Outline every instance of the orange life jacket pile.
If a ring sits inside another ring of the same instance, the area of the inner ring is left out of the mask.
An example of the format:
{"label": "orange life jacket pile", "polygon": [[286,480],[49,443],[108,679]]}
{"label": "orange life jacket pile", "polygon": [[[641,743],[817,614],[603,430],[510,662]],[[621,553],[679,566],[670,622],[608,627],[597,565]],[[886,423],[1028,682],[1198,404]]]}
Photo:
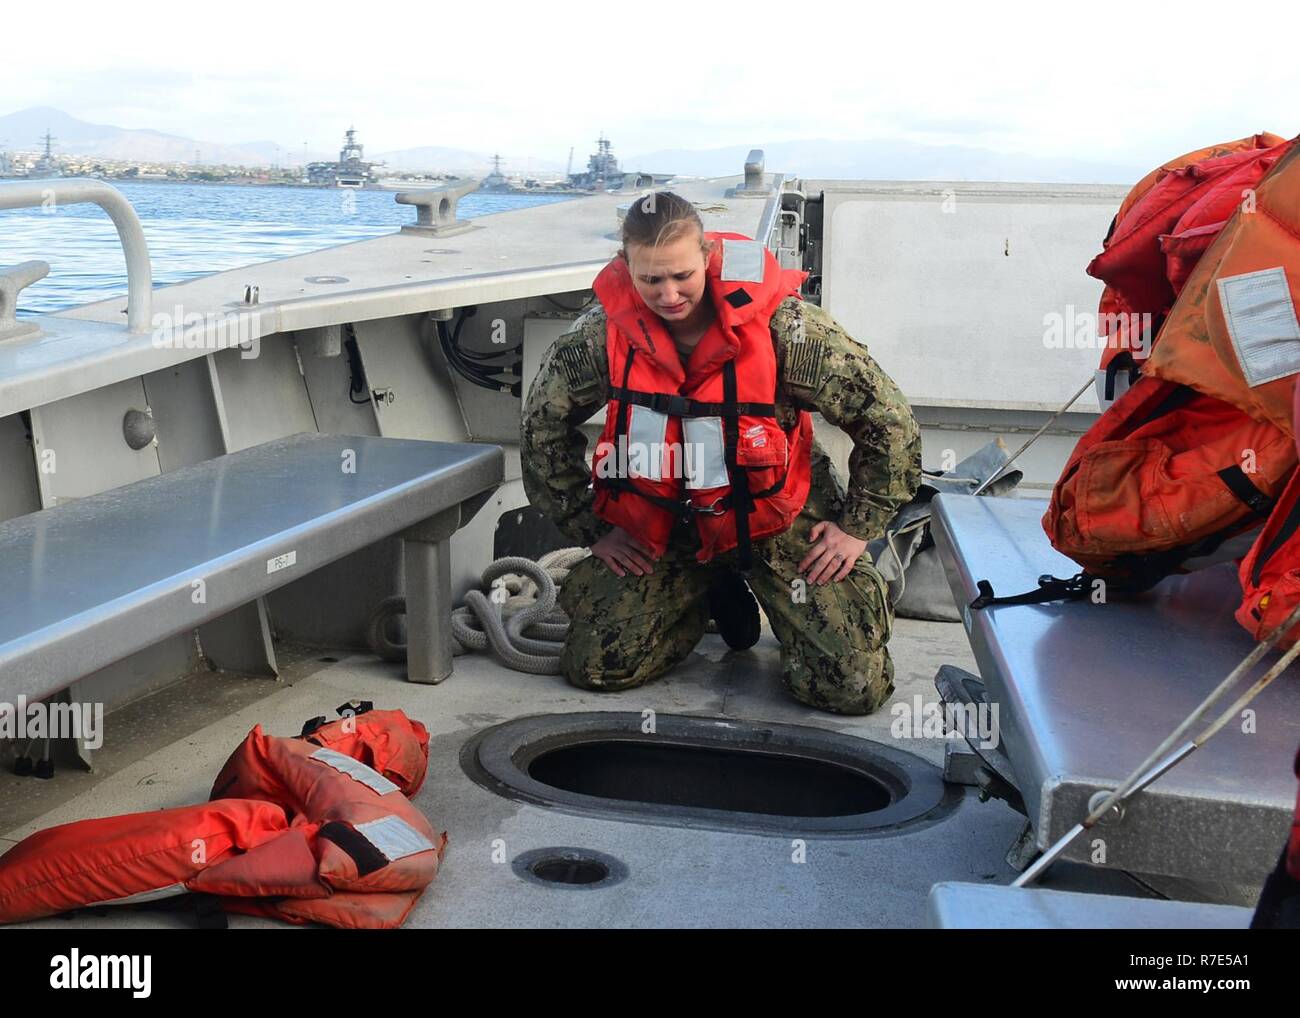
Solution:
{"label": "orange life jacket pile", "polygon": [[[1081,578],[1101,577],[1127,590],[1141,590],[1196,560],[1211,561],[1216,550],[1253,542],[1238,569],[1244,596],[1236,617],[1257,639],[1269,634],[1300,601],[1300,497],[1295,424],[1296,375],[1300,372],[1300,327],[1295,310],[1300,291],[1300,146],[1273,135],[1262,134],[1188,154],[1152,172],[1130,191],[1090,272],[1107,284],[1099,306],[1109,341],[1102,358],[1108,389],[1126,367],[1132,382],[1079,441],[1052,493],[1043,525],[1054,547],[1085,567],[1071,589],[1082,593]],[[1154,326],[1145,352],[1134,342],[1133,319],[1115,316],[1150,315]],[[1299,626],[1283,641],[1286,646],[1300,636]]]}
{"label": "orange life jacket pile", "polygon": [[30,920],[86,906],[128,904],[190,892],[215,896],[222,910],[348,928],[399,927],[436,873],[447,841],[408,799],[419,789],[427,769],[428,733],[400,711],[365,711],[327,724],[316,718],[298,738],[273,737],[255,727],[221,769],[207,804],[75,822],[32,834],[0,858],[0,924]]}

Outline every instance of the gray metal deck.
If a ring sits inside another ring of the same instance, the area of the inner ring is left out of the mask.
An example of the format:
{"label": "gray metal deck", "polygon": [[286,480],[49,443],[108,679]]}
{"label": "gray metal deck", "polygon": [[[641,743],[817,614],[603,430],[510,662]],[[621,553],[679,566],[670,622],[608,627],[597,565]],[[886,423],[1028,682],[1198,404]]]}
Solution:
{"label": "gray metal deck", "polygon": [[[1240,593],[1231,564],[1165,580],[1150,593],[1130,600],[999,606],[964,613],[969,639],[991,699],[1001,704],[1001,729],[1041,848],[1049,845],[1086,814],[1086,802],[1094,792],[1115,787],[1255,645],[1232,618]],[[1252,704],[1254,732],[1230,723],[1204,747],[1127,804],[1124,820],[1103,825],[1071,846],[1064,857],[1089,862],[1102,839],[1107,868],[1258,887],[1276,861],[1294,810],[1296,790],[1292,764],[1300,733],[1300,681],[1293,672],[1272,685]],[[955,598],[965,606],[977,595],[976,582],[987,578],[1000,596],[1036,589],[1039,575],[1072,576],[1079,566],[1052,549],[1040,524],[1045,501],[941,495],[935,501],[934,532]]]}
{"label": "gray metal deck", "polygon": [[[560,677],[510,672],[485,654],[457,657],[453,676],[440,686],[403,682],[403,667],[356,654],[288,684],[264,681],[265,699],[218,716],[104,777],[60,771],[54,782],[36,782],[39,792],[65,780],[80,787],[77,795],[13,830],[0,829],[0,850],[36,829],[91,816],[160,808],[204,799],[224,759],[255,723],[278,735],[297,734],[303,721],[355,697],[403,709],[431,729],[429,776],[415,801],[439,830],[447,830],[451,841],[443,867],[407,922],[409,928],[482,926],[551,928],[652,926],[793,928],[822,926],[915,927],[924,926],[927,890],[937,881],[1009,883],[1014,875],[1002,858],[1022,819],[999,803],[979,804],[971,792],[955,811],[932,825],[861,838],[821,837],[796,829],[777,836],[580,816],[499,797],[472,781],[459,766],[464,742],[488,726],[530,714],[608,710],[686,714],[806,724],[884,742],[940,766],[944,739],[892,739],[890,708],[868,717],[842,717],[810,709],[789,698],[779,684],[779,646],[766,628],[756,648],[730,655],[719,637],[708,634],[688,660],[657,682],[624,693],[602,694],[572,688]],[[933,700],[931,678],[938,659],[971,663],[960,626],[953,624],[899,620],[892,645],[897,668],[896,703],[910,704],[917,694]],[[524,852],[550,846],[575,846],[612,855],[629,869],[623,882],[596,889],[544,886],[519,879],[509,863]],[[48,919],[25,925],[62,929],[186,925],[186,918],[166,913],[121,912]],[[232,927],[292,928],[266,920],[235,916]],[[0,775],[0,784],[31,790],[33,780]],[[805,841],[806,861],[795,861],[795,838]],[[142,703],[139,714],[159,714]]]}

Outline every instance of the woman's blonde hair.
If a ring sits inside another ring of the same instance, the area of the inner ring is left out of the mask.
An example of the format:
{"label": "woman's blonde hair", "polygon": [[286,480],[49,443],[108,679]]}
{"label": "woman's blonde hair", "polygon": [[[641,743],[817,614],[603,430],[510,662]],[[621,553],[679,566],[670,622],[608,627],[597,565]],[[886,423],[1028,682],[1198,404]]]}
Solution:
{"label": "woman's blonde hair", "polygon": [[711,246],[704,238],[703,222],[693,204],[676,193],[669,191],[656,191],[634,200],[622,223],[620,256],[626,259],[628,244],[649,245],[655,247],[674,241],[688,234],[691,229],[698,230],[701,241],[701,250],[707,253]]}

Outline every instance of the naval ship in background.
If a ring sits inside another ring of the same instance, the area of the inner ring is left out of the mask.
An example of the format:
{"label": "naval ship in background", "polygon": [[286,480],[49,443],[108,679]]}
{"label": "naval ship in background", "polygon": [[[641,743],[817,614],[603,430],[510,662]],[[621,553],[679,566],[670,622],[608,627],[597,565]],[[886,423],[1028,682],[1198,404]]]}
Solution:
{"label": "naval ship in background", "polygon": [[[146,232],[121,194],[101,181],[0,182],[0,209],[31,206],[52,188],[60,204],[95,201],[109,212],[123,241],[128,294],[56,313],[14,318],[24,285],[77,266],[29,262],[4,271],[0,320],[0,698],[104,703],[104,743],[9,744],[0,789],[0,851],[34,831],[71,820],[204,801],[222,760],[255,723],[282,736],[351,699],[404,710],[430,728],[429,779],[414,801],[451,842],[439,876],[412,912],[408,926],[1243,926],[1284,838],[1296,789],[1288,767],[1300,735],[1295,685],[1274,684],[1259,705],[1273,721],[1250,740],[1223,737],[1142,794],[1096,838],[1077,842],[1033,889],[1006,885],[1129,771],[1250,645],[1204,577],[1171,579],[1159,609],[1011,606],[971,615],[978,579],[1016,591],[1074,566],[1050,550],[1037,523],[1044,495],[1100,407],[1094,391],[1058,413],[1096,369],[1097,349],[1044,343],[1044,315],[1096,309],[1101,284],[1083,274],[1127,189],[1110,186],[809,179],[768,169],[758,151],[735,176],[671,182],[699,208],[706,229],[756,237],[784,266],[808,272],[803,297],[829,310],[903,388],[922,427],[928,483],[938,494],[926,545],[951,619],[898,617],[890,644],[898,687],[890,703],[868,718],[818,713],[781,689],[779,645],[768,628],[753,650],[732,654],[714,633],[664,679],[615,695],[576,690],[555,674],[527,674],[487,651],[452,655],[449,613],[504,555],[537,558],[565,543],[527,503],[518,464],[521,402],[549,347],[593,301],[592,280],[617,249],[621,213],[642,191],[603,144],[579,184],[597,193],[468,222],[457,217],[458,187],[400,193],[414,220],[393,234],[152,289]],[[977,478],[954,469],[998,439],[1013,445],[1047,428],[1018,461],[1019,496],[971,496]],[[921,730],[919,716],[939,701],[1001,708],[998,745]],[[350,129],[338,163],[314,164],[314,183],[363,187],[374,175]],[[114,909],[70,920],[89,927],[181,924],[182,920]],[[406,596],[406,660],[374,621],[400,595]],[[849,438],[817,417],[817,436],[845,477]],[[26,753],[50,780],[7,773]],[[351,476],[336,467],[351,451],[365,467]],[[583,426],[591,445],[601,414]]]}
{"label": "naval ship in background", "polygon": [[549,181],[533,178],[510,177],[501,171],[502,160],[499,154],[492,156],[492,171],[481,181],[480,189],[487,193],[532,194],[592,194],[604,190],[642,189],[662,186],[676,178],[672,173],[622,170],[612,150],[612,142],[602,135],[598,138],[596,150],[589,156],[587,170],[576,173],[572,172],[572,148],[563,181]]}
{"label": "naval ship in background", "polygon": [[343,143],[337,160],[332,162],[309,162],[305,169],[307,183],[318,186],[348,188],[362,188],[376,185],[378,180],[376,169],[384,164],[365,161],[364,148],[356,139],[356,128],[351,126],[346,130]]}

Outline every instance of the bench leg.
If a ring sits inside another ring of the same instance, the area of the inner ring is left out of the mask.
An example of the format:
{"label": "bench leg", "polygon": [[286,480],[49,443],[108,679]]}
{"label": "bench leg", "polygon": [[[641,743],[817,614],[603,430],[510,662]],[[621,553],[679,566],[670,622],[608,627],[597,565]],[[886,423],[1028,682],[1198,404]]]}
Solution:
{"label": "bench leg", "polygon": [[403,549],[406,596],[407,659],[408,681],[431,684],[440,683],[452,673],[453,644],[450,622],[451,617],[450,538],[459,525],[459,509],[454,509],[405,532]]}

